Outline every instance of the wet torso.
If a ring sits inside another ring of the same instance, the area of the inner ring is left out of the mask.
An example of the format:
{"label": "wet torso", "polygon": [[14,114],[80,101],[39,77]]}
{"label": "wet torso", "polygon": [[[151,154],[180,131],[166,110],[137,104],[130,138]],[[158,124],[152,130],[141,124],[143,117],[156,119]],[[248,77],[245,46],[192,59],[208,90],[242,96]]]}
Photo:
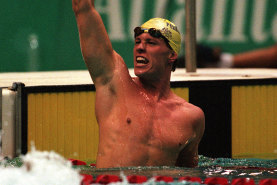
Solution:
{"label": "wet torso", "polygon": [[167,98],[158,101],[145,90],[132,80],[123,80],[122,84],[117,87],[108,87],[111,94],[97,93],[96,111],[100,132],[100,140],[97,159],[97,167],[139,166],[158,166],[163,165],[174,166],[179,153],[194,136],[195,136],[192,127],[188,118],[190,113],[191,105],[175,95],[171,91]]}

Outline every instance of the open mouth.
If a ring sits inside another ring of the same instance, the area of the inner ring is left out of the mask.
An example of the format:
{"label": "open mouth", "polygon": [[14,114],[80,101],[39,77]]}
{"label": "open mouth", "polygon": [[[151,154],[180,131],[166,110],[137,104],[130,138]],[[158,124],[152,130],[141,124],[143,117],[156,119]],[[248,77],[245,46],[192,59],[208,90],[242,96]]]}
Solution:
{"label": "open mouth", "polygon": [[138,64],[147,64],[149,61],[144,57],[139,56],[135,58],[137,59],[136,60]]}

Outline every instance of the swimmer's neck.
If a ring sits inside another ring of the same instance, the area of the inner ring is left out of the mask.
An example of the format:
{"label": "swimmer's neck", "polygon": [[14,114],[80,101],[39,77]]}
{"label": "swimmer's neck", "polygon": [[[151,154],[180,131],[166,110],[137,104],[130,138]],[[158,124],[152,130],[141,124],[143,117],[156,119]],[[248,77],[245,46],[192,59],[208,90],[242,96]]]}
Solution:
{"label": "swimmer's neck", "polygon": [[132,79],[134,80],[134,82],[140,87],[148,94],[153,96],[154,97],[158,100],[164,99],[169,97],[171,93],[170,86],[170,80],[151,81],[149,80],[137,77]]}

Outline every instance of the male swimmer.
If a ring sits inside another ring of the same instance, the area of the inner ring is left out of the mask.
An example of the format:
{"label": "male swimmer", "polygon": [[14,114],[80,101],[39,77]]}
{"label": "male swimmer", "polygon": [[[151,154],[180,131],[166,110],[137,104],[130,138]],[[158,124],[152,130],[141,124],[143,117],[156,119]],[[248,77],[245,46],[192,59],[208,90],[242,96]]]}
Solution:
{"label": "male swimmer", "polygon": [[101,18],[94,5],[94,0],[72,0],[73,8],[76,18],[79,31],[80,42],[82,54],[96,89],[96,115],[99,126],[99,144],[96,167],[100,168],[134,166],[172,166],[195,167],[198,163],[198,145],[202,137],[204,130],[204,124],[205,120],[203,111],[199,108],[187,102],[173,93],[170,88],[170,77],[180,49],[181,37],[175,25],[166,19],[156,18],[150,20],[134,30],[135,42],[133,51],[134,59],[134,70],[136,78],[131,77],[122,57],[117,53],[113,49]]}

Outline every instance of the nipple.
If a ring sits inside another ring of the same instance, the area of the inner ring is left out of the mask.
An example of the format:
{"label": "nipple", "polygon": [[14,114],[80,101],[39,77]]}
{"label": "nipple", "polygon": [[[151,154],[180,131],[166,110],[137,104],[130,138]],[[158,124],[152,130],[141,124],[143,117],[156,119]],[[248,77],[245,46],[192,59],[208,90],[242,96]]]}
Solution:
{"label": "nipple", "polygon": [[127,123],[130,124],[131,124],[131,119],[129,118],[127,118]]}

